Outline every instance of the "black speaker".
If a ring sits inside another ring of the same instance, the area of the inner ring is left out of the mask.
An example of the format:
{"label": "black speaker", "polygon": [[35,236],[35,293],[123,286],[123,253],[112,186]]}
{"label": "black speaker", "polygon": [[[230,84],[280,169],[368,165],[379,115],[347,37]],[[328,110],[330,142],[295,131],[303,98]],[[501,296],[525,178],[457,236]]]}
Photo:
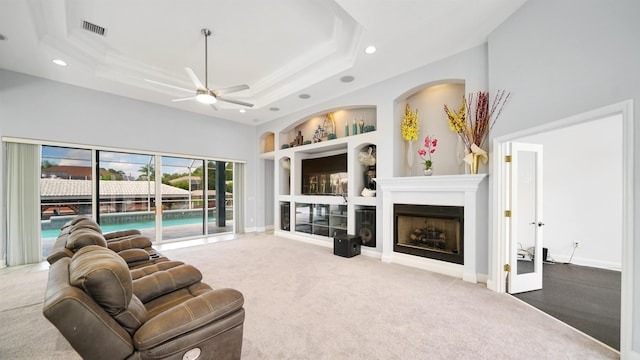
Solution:
{"label": "black speaker", "polygon": [[288,202],[282,202],[280,206],[281,208],[281,230],[288,231],[290,231],[290,203]]}
{"label": "black speaker", "polygon": [[374,207],[363,207],[356,210],[355,214],[356,216],[356,234],[360,236],[363,246],[372,247],[376,247],[376,213]]}
{"label": "black speaker", "polygon": [[360,254],[361,250],[360,245],[361,241],[359,236],[356,235],[341,234],[334,236],[334,255],[336,255],[349,258]]}

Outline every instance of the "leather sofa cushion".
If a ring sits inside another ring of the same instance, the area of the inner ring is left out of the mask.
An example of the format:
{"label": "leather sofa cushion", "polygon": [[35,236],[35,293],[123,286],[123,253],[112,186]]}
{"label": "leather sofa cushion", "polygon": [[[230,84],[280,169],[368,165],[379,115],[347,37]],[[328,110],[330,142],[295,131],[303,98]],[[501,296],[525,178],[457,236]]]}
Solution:
{"label": "leather sofa cushion", "polygon": [[108,249],[95,245],[91,245],[82,248],[74,255],[69,266],[69,284],[81,288],[131,335],[135,333],[139,327],[147,321],[148,317],[146,309],[140,300],[132,294],[132,281],[126,264],[122,258]]}
{"label": "leather sofa cushion", "polygon": [[132,229],[128,230],[124,230],[107,233],[104,234],[106,240],[109,241],[109,240],[121,238],[133,235],[140,235],[142,231],[135,229]]}
{"label": "leather sofa cushion", "polygon": [[87,216],[78,219],[78,218],[71,220],[72,224],[70,232],[77,231],[75,230],[82,229],[92,229],[98,232],[102,233],[102,230],[100,226],[91,218]]}
{"label": "leather sofa cushion", "polygon": [[124,259],[127,264],[134,263],[142,261],[149,261],[150,257],[148,252],[146,250],[134,248],[135,249],[126,249],[119,252],[118,251],[118,255]]}
{"label": "leather sofa cushion", "polygon": [[191,265],[183,264],[163,270],[157,271],[142,277],[133,281],[133,293],[144,303],[163,295],[180,289],[185,288],[202,280],[202,276],[201,272]]}
{"label": "leather sofa cushion", "polygon": [[75,253],[70,264],[70,284],[82,289],[98,303],[105,311],[111,315],[116,315],[126,309],[131,301],[133,290],[132,282],[128,267],[125,261],[119,256],[106,248],[94,245],[90,245],[82,248]]}
{"label": "leather sofa cushion", "polygon": [[127,249],[135,248],[144,249],[152,246],[151,240],[147,237],[143,236],[132,236],[117,240],[113,240],[106,242],[106,246],[113,251],[118,252]]}
{"label": "leather sofa cushion", "polygon": [[98,232],[93,229],[85,228],[80,228],[73,231],[68,235],[65,247],[75,253],[80,249],[86,246],[93,245],[97,245],[106,248],[107,244],[106,241],[100,232]]}
{"label": "leather sofa cushion", "polygon": [[184,262],[180,261],[172,261],[166,260],[168,261],[161,262],[134,269],[130,268],[130,272],[133,280],[135,280],[144,276],[160,271],[164,270],[184,264]]}
{"label": "leather sofa cushion", "polygon": [[[183,301],[151,318],[133,335],[134,346],[139,350],[144,350],[165,344],[170,340],[182,336],[188,336],[197,337],[197,329],[218,321],[213,330],[217,333],[225,332],[231,327],[242,323],[244,316],[242,309],[244,302],[243,296],[239,291],[232,289],[220,289],[216,290],[210,290],[190,299]],[[230,322],[221,320],[226,317]]]}

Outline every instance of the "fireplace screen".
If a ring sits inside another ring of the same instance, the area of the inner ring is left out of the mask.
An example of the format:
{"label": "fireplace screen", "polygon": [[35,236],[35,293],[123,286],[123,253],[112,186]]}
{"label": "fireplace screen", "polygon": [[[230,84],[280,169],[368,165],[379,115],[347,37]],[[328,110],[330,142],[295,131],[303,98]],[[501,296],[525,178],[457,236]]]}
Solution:
{"label": "fireplace screen", "polygon": [[463,234],[464,208],[456,206],[443,206],[394,204],[395,227],[394,244],[394,251],[414,255],[436,259],[460,264],[464,264],[463,250],[464,238]]}

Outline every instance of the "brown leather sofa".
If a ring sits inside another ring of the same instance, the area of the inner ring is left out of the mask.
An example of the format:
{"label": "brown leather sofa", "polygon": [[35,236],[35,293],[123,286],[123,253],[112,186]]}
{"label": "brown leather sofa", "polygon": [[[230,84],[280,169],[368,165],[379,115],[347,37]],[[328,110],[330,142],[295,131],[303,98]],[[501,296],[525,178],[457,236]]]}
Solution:
{"label": "brown leather sofa", "polygon": [[90,217],[86,215],[80,215],[66,223],[61,229],[61,231],[54,244],[51,254],[47,257],[47,261],[52,264],[62,258],[73,256],[73,253],[84,246],[93,244],[107,247],[117,253],[124,258],[130,268],[136,268],[167,261],[169,260],[153,248],[151,240],[147,237],[141,235],[139,230],[127,230],[103,234],[99,225]]}
{"label": "brown leather sofa", "polygon": [[85,229],[68,239],[71,256],[61,256],[51,264],[43,309],[44,316],[55,326],[82,357],[88,359],[239,359],[241,355],[244,317],[244,299],[241,293],[233,289],[213,289],[202,281],[202,274],[193,266],[177,261],[165,261],[131,269],[123,257],[103,245],[104,237],[94,229]]}

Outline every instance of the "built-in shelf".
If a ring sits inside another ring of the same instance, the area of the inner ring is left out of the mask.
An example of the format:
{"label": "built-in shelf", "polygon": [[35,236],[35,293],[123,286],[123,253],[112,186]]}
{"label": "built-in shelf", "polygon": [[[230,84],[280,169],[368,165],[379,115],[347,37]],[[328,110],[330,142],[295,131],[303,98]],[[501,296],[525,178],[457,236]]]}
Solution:
{"label": "built-in shelf", "polygon": [[[360,164],[357,156],[360,151],[366,151],[369,146],[377,144],[377,131],[371,131],[366,133],[282,149],[278,149],[269,154],[261,154],[274,160],[277,187],[276,204],[284,202],[290,204],[289,226],[282,225],[282,209],[276,210],[276,231],[281,230],[287,235],[309,236],[315,239],[326,237],[327,244],[336,232],[353,234],[355,230],[355,211],[358,206],[377,206],[376,197],[365,197],[361,195],[364,185],[364,173],[368,167]],[[339,154],[347,154],[347,193],[333,194],[303,194],[302,160],[334,156]],[[321,216],[318,222],[318,211],[325,208],[330,214],[325,221]],[[337,215],[333,214],[335,209],[340,209],[341,214]]]}

